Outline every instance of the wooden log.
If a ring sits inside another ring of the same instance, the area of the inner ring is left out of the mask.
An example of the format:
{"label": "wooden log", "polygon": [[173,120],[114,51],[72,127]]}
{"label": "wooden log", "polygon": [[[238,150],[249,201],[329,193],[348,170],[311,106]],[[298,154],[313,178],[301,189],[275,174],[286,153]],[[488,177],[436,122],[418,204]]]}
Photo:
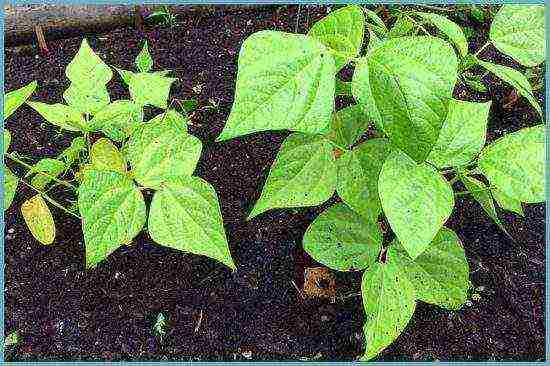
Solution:
{"label": "wooden log", "polygon": [[[9,47],[29,44],[37,41],[35,34],[35,27],[40,26],[46,40],[75,36],[87,32],[105,32],[123,26],[141,25],[143,15],[149,14],[160,7],[156,5],[144,5],[140,6],[128,5],[57,5],[46,4],[42,5],[4,5],[5,18],[5,46]],[[265,5],[178,5],[169,7],[171,12],[177,14],[204,12],[211,12],[216,10],[233,11],[241,10],[255,6],[265,7]]]}

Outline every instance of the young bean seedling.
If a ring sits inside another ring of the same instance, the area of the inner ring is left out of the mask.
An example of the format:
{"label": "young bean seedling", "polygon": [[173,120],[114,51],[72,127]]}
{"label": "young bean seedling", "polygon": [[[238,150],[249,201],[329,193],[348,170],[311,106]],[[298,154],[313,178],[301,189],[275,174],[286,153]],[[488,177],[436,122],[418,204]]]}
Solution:
{"label": "young bean seedling", "polygon": [[[412,318],[418,300],[453,310],[459,309],[466,302],[469,285],[469,269],[463,246],[455,233],[444,225],[453,210],[456,195],[468,194],[480,203],[489,216],[502,227],[495,210],[495,201],[501,208],[522,214],[522,203],[544,202],[544,124],[523,128],[486,145],[486,133],[490,102],[479,103],[453,98],[453,91],[465,70],[480,66],[514,87],[543,116],[528,81],[519,71],[481,59],[481,49],[472,55],[462,29],[446,17],[435,13],[402,11],[391,29],[371,10],[354,5],[338,9],[315,24],[306,35],[267,30],[255,33],[245,40],[240,51],[234,104],[219,141],[266,130],[293,130],[284,141],[267,177],[261,196],[250,213],[250,219],[272,209],[312,206],[326,202],[336,191],[343,202],[331,207],[317,217],[304,234],[303,248],[317,261],[339,271],[363,270],[362,291],[365,316],[365,359],[372,359],[393,342]],[[497,49],[529,68],[544,61],[544,15],[542,6],[503,5],[497,13],[491,26],[489,41]],[[386,217],[396,237],[391,244],[384,243],[378,222],[381,213]],[[335,94],[351,94],[357,103],[335,112]],[[348,84],[337,77],[337,73],[350,62],[354,67],[353,80]],[[379,137],[366,140],[360,139],[369,126],[374,126]],[[467,190],[455,193],[451,184],[460,180]],[[436,30],[439,37],[432,35],[427,29]],[[369,42],[363,47],[366,32]]]}
{"label": "young bean seedling", "polygon": [[[29,187],[36,194],[22,203],[21,210],[24,219],[33,236],[44,245],[55,241],[55,225],[50,205],[81,219],[85,243],[86,268],[94,267],[119,247],[130,243],[146,225],[150,237],[159,244],[187,252],[207,256],[235,269],[229,250],[215,190],[204,180],[192,175],[201,154],[202,142],[187,132],[188,118],[168,105],[170,88],[175,79],[167,76],[169,71],[152,71],[153,61],[145,44],[135,61],[137,71],[117,70],[130,92],[131,99],[111,101],[106,85],[113,78],[113,71],[92,50],[84,39],[78,52],[65,71],[70,84],[63,94],[64,103],[51,104],[35,101],[26,102],[48,122],[63,130],[71,132],[74,137],[69,147],[58,156],[42,159],[33,164],[26,163],[14,152],[8,152],[11,138],[9,129],[17,129],[8,121],[4,134],[4,156],[28,170],[24,177],[19,178],[5,167],[5,185],[4,208],[9,208],[19,182]],[[36,87],[36,82],[5,96],[4,118],[9,117],[17,107],[27,100]],[[53,187],[62,187],[76,195],[77,205],[73,207],[50,196]],[[165,110],[147,122],[143,121],[145,105]],[[154,191],[148,215],[143,194],[144,189]]]}

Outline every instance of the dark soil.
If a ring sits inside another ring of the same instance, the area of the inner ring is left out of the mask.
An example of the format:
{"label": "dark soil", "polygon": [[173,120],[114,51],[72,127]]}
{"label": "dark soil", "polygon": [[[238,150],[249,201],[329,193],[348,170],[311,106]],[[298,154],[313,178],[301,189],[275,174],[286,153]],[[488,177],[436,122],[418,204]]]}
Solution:
{"label": "dark soil", "polygon": [[[330,10],[327,6],[274,6],[268,9],[253,9],[229,14],[220,7],[201,16],[180,17],[178,26],[145,31],[157,69],[173,69],[180,82],[171,89],[173,98],[198,97],[200,107],[215,103],[220,106],[194,114],[191,132],[201,139],[205,146],[196,174],[211,183],[217,191],[233,257],[239,267],[235,273],[209,259],[155,245],[145,232],[139,235],[132,245],[118,250],[94,270],[83,272],[84,250],[80,222],[52,207],[57,224],[56,244],[44,247],[31,237],[19,211],[19,205],[33,193],[21,185],[10,209],[5,212],[5,334],[17,329],[22,342],[6,351],[8,360],[57,359],[71,360],[154,359],[173,360],[296,359],[351,360],[362,354],[362,303],[359,295],[361,273],[336,273],[338,300],[303,299],[292,282],[302,287],[304,267],[317,265],[301,251],[301,239],[307,226],[326,207],[294,210],[275,210],[248,222],[244,219],[258,197],[270,166],[286,133],[259,133],[222,143],[214,143],[229,113],[233,98],[238,50],[244,39],[257,30],[272,29],[303,32]],[[380,355],[380,360],[537,360],[544,359],[544,255],[545,208],[543,204],[525,206],[526,217],[499,212],[515,244],[485,215],[481,207],[469,198],[459,198],[448,224],[462,239],[471,268],[471,280],[478,294],[460,311],[452,312],[421,303],[404,333]],[[33,99],[59,103],[68,84],[63,70],[79,48],[81,37],[48,42],[50,54],[40,56],[36,50],[5,50],[5,89],[11,90],[36,79],[40,87]],[[12,150],[37,158],[55,156],[71,142],[67,134],[61,135],[25,105],[6,122],[13,135]],[[509,109],[503,109],[512,89],[487,76],[488,93],[473,93],[460,85],[456,90],[457,98],[493,102],[489,126],[489,140],[520,128],[540,123],[532,108],[521,98]],[[109,64],[131,70],[142,34],[128,27],[105,34],[86,34],[93,49]],[[168,318],[169,328],[161,343],[151,330],[160,311]],[[489,25],[472,22],[471,26],[482,35],[471,41],[472,51],[484,43]],[[482,54],[483,58],[522,69],[490,47]],[[113,100],[129,96],[117,76],[109,85]],[[542,103],[543,90],[537,96]]]}

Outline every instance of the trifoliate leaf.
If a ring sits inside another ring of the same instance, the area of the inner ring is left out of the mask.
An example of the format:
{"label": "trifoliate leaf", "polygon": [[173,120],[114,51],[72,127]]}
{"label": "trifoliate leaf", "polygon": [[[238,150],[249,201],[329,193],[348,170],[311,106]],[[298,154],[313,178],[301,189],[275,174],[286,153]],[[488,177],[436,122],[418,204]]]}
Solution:
{"label": "trifoliate leaf", "polygon": [[337,204],[319,215],[308,228],[303,239],[303,249],[317,261],[333,269],[341,271],[361,270],[373,264],[376,260],[380,251],[382,242],[382,235],[376,221],[367,220],[353,211],[344,204]]}
{"label": "trifoliate leaf", "polygon": [[162,245],[187,252],[206,256],[222,263],[235,270],[235,265],[231,257],[224,228],[220,209],[215,190],[205,181],[197,177],[172,177],[164,182],[161,189],[156,192],[152,200],[148,224],[149,233],[154,241]]}
{"label": "trifoliate leaf", "polygon": [[192,176],[201,154],[202,145],[200,140],[187,132],[188,118],[173,110],[169,110],[157,116],[150,121],[139,126],[128,141],[125,152],[132,169],[133,176],[142,186],[157,188],[168,176]]}
{"label": "trifoliate leaf", "polygon": [[395,151],[387,158],[382,167],[379,178],[378,189],[383,210],[390,224],[398,239],[413,259],[417,257],[429,247],[430,243],[451,214],[454,204],[454,194],[448,182],[432,167],[425,163],[418,164],[402,152]]}
{"label": "trifoliate leaf", "polygon": [[225,127],[217,140],[221,141],[256,132],[270,130],[288,130],[322,134],[328,131],[333,110],[335,90],[335,73],[334,58],[328,48],[314,38],[299,34],[293,34],[275,31],[260,31],[252,35],[245,40],[240,50],[234,103]]}
{"label": "trifoliate leaf", "polygon": [[336,187],[336,168],[332,145],[324,137],[317,135],[308,135],[300,133],[294,133],[285,139],[270,171],[260,197],[249,216],[251,218],[271,209],[280,208],[301,207],[318,205],[327,200],[332,196]]}
{"label": "trifoliate leaf", "polygon": [[78,190],[78,202],[80,214],[83,218],[82,222],[86,251],[86,268],[93,267],[122,245],[130,243],[143,227],[146,219],[146,208],[142,194],[130,178],[117,172],[89,170],[84,171],[82,183]]}

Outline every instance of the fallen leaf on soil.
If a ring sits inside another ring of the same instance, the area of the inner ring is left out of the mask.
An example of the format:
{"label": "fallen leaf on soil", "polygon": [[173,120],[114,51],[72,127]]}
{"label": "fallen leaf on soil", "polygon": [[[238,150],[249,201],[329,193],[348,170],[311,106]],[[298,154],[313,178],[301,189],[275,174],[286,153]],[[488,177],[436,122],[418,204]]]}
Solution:
{"label": "fallen leaf on soil", "polygon": [[336,295],[336,285],[334,276],[327,267],[311,267],[305,269],[304,276],[304,285],[303,292],[308,297],[318,297],[334,299]]}

